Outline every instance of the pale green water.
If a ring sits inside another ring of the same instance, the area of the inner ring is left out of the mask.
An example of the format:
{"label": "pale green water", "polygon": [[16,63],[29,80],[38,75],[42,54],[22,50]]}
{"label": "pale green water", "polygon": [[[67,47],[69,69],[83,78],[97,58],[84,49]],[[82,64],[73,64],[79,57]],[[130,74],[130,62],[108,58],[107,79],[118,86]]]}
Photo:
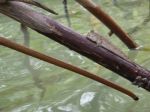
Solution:
{"label": "pale green water", "polygon": [[[39,34],[31,30],[30,31],[31,39],[30,46],[34,49],[44,53],[48,55],[52,56],[78,66],[89,71],[97,74],[118,84],[130,89],[140,97],[140,101],[136,102],[121,93],[114,90],[96,82],[80,76],[80,75],[71,72],[57,67],[44,62],[34,58],[30,57],[30,67],[25,65],[25,55],[22,54],[4,47],[0,46],[0,112],[150,112],[150,93],[144,90],[131,85],[128,81],[122,78],[108,70],[96,64],[84,57],[78,54]],[[138,31],[133,33],[132,36],[136,42],[144,46],[150,47],[149,43],[150,41],[149,35],[150,35],[149,29],[150,25],[149,22],[143,25],[140,25],[149,14],[149,4],[148,0],[118,0],[118,7],[114,6],[110,0],[94,0],[106,10],[126,31],[130,32],[132,28],[136,26],[140,26]],[[86,11],[76,3],[72,0],[68,0],[69,4],[70,13],[72,13],[71,17],[72,25],[73,29],[80,33],[85,34],[89,31],[94,28],[95,30],[100,31],[104,36],[110,31],[95,19]],[[0,14],[0,35],[4,36],[21,44],[23,43],[22,33],[20,31],[18,23]],[[138,63],[147,68],[150,68],[150,60],[149,51],[139,51],[135,58],[134,56],[135,52],[129,52],[131,58]],[[62,0],[42,0],[42,2],[50,6],[56,10],[61,15],[63,15],[63,11]],[[110,39],[114,44],[121,48],[124,52],[128,54],[128,49],[123,45],[121,41],[114,36],[113,35]],[[60,17],[52,16],[56,20],[67,26],[66,20],[64,17]],[[42,13],[48,14],[46,11]],[[40,12],[43,10],[39,10]]]}

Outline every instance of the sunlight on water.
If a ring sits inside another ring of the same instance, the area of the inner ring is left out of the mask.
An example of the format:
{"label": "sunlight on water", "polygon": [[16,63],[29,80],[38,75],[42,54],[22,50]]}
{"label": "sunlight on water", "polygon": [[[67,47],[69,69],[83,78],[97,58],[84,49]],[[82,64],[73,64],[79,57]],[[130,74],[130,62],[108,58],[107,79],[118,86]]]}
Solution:
{"label": "sunlight on water", "polygon": [[[137,102],[133,101],[132,99],[121,93],[103,85],[96,82],[80,76],[79,75],[44,62],[40,60],[30,57],[28,57],[22,54],[4,47],[0,46],[0,112],[149,112],[150,103],[150,96],[149,92],[134,86],[131,83],[108,70],[94,63],[86,58],[67,48],[29,29],[31,38],[30,41],[30,47],[38,51],[62,60],[68,63],[73,64],[96,74],[114,82],[130,90],[139,96],[140,100]],[[150,34],[149,30],[150,26],[149,9],[149,5],[148,0],[93,0],[99,5],[121,25],[131,36],[139,45],[144,46],[137,50],[128,50],[122,42],[114,35],[110,38],[108,37],[113,44],[122,49],[122,51],[126,53],[130,59],[134,61],[144,67],[150,70],[150,46],[149,44],[150,40],[149,36]],[[89,13],[74,1],[68,0],[69,11],[71,16],[72,29],[85,35],[92,29],[96,30],[106,36],[108,34],[109,30],[101,23]],[[11,19],[0,14],[0,35],[12,40],[18,43],[23,44],[23,36],[20,30],[20,24]],[[37,8],[37,11],[42,12],[64,25],[67,26],[67,22],[65,17],[64,12],[62,1],[58,0],[43,0],[42,2],[46,5],[54,9],[60,14],[55,16],[47,12]]]}
{"label": "sunlight on water", "polygon": [[83,106],[91,102],[93,99],[95,95],[95,93],[91,92],[85,92],[87,93],[83,93],[83,95],[81,97],[80,101],[80,105]]}

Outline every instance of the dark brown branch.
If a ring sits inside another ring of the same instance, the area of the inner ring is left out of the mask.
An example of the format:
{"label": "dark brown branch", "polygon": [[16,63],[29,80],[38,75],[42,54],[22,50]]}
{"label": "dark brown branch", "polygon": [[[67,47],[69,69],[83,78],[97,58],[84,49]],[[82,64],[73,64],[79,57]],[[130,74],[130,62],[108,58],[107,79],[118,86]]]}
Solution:
{"label": "dark brown branch", "polygon": [[[137,76],[141,76],[141,77],[140,81],[139,79],[136,84],[142,85],[141,87],[147,90],[150,90],[150,72],[142,67],[127,59],[125,59],[111,51],[102,46],[98,46],[94,43],[88,40],[86,37],[79,34],[68,28],[67,28],[60,24],[55,21],[49,17],[37,12],[32,10],[31,7],[26,5],[22,3],[14,2],[10,2],[9,4],[1,5],[0,6],[0,12],[22,23],[36,31],[42,34],[71,49],[85,56],[90,59],[114,72],[130,81],[134,83],[137,78]],[[148,81],[143,80],[145,77]]]}
{"label": "dark brown branch", "polygon": [[91,0],[75,0],[89,11],[102,22],[110,29],[112,33],[116,34],[128,47],[128,48],[133,49],[137,48],[138,47],[137,45],[129,36],[114,20],[107,14],[97,5]]}
{"label": "dark brown branch", "polygon": [[51,64],[53,64],[62,68],[73,71],[74,72],[82,75],[83,76],[87,77],[96,81],[104,84],[121,92],[131,97],[135,100],[138,100],[138,97],[136,95],[129,91],[125,89],[120,86],[113,83],[104,79],[93,74],[84,70],[70,64],[68,64],[64,62],[49,56],[47,56],[43,54],[33,50],[21,45],[17,44],[2,37],[0,37],[0,45],[2,45],[6,47],[10,48],[23,53],[31,56],[42,60],[47,62]]}

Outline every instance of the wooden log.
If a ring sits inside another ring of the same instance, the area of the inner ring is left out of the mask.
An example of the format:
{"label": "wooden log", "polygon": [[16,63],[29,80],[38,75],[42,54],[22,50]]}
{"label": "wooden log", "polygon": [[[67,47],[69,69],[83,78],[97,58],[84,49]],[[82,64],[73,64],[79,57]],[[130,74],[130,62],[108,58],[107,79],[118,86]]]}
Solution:
{"label": "wooden log", "polygon": [[90,59],[99,64],[123,77],[132,82],[136,82],[136,84],[147,90],[150,90],[150,71],[147,70],[138,65],[131,61],[120,56],[108,49],[102,46],[98,46],[94,43],[90,41],[84,36],[80,35],[80,34],[75,32],[69,28],[65,27],[57,22],[55,21],[51,18],[45,15],[32,10],[31,7],[23,3],[13,2],[11,2],[7,4],[0,5],[0,12],[22,23],[36,31],[42,34],[71,49]]}

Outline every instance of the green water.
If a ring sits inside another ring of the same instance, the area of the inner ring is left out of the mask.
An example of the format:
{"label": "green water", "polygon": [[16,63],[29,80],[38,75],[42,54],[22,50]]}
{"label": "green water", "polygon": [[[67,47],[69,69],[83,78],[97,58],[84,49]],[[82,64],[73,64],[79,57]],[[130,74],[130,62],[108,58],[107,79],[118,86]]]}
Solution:
{"label": "green water", "polygon": [[[39,60],[31,57],[29,57],[30,65],[29,67],[25,62],[29,58],[23,54],[7,48],[0,46],[0,112],[150,112],[150,93],[142,89],[135,87],[131,83],[99,65],[78,54],[59,44],[43,36],[32,30],[30,30],[30,47],[38,51],[65,61],[72,64],[76,65],[80,67],[112,81],[122,86],[131,90],[141,98],[138,102],[133,101],[132,99],[121,93],[112,89],[101,84],[66,70],[62,69]],[[133,39],[142,46],[146,46],[146,50],[140,51],[129,51],[125,46],[116,36],[108,37],[113,43],[122,49],[132,60],[150,70],[150,60],[149,52],[150,46],[149,44],[150,40],[149,36],[150,34],[149,30],[150,24],[149,20],[143,23],[149,16],[149,0],[119,0],[115,4],[110,0],[93,0],[98,4],[122,26],[126,31],[130,33]],[[69,0],[69,11],[71,15],[72,28],[76,31],[82,34],[86,34],[88,32],[92,29],[98,31],[106,37],[109,31],[103,24],[99,22],[89,13],[80,6],[73,0]],[[19,28],[19,24],[13,20],[0,14],[0,35],[8,38],[18,43],[23,44],[23,36]],[[59,16],[50,15],[50,14],[40,9],[37,10],[50,16],[59,22],[67,26],[66,20],[64,16],[62,0],[42,0],[42,2],[52,8],[56,11],[59,12]]]}

